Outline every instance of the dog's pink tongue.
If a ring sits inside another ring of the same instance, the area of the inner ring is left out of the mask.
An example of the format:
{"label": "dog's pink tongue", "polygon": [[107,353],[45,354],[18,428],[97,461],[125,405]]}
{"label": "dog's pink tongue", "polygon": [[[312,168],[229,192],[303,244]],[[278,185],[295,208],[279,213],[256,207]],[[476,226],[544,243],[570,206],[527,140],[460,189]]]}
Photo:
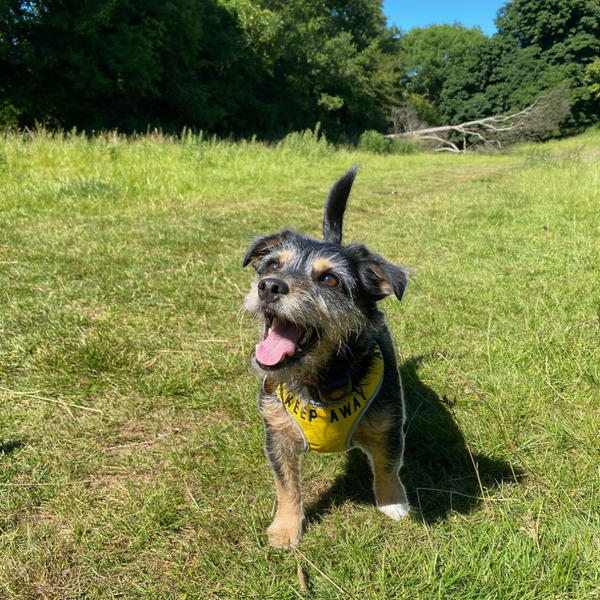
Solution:
{"label": "dog's pink tongue", "polygon": [[264,341],[256,345],[256,357],[259,362],[267,366],[274,366],[283,360],[286,355],[292,356],[295,351],[296,344],[303,330],[293,324],[280,321]]}

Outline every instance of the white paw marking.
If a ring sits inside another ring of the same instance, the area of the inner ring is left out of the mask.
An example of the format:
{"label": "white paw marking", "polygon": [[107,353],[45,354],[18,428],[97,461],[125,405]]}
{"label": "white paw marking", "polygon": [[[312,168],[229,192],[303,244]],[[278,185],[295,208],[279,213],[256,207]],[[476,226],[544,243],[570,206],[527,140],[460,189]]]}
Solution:
{"label": "white paw marking", "polygon": [[397,503],[395,504],[379,505],[378,508],[379,510],[391,518],[395,520],[400,520],[408,515],[410,510],[410,507],[408,503]]}

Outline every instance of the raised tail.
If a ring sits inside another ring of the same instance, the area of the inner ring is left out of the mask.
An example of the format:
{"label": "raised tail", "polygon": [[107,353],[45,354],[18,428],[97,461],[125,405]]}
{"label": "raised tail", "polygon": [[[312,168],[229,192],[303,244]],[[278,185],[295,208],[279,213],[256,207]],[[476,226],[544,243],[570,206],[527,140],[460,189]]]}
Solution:
{"label": "raised tail", "polygon": [[323,237],[324,241],[340,244],[342,243],[342,239],[343,219],[346,208],[349,195],[358,170],[358,165],[354,165],[334,184],[329,193],[325,204],[325,208],[323,224]]}

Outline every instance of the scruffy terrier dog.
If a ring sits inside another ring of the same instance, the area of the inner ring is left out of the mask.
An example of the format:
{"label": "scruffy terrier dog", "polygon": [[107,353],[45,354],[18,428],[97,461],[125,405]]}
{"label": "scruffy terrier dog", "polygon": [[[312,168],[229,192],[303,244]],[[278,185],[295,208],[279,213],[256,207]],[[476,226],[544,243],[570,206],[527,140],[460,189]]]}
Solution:
{"label": "scruffy terrier dog", "polygon": [[359,243],[342,245],[342,225],[347,202],[357,171],[355,165],[336,182],[326,200],[322,241],[306,237],[291,229],[258,238],[249,246],[243,261],[244,267],[252,263],[257,275],[244,302],[247,311],[263,316],[263,333],[251,363],[263,380],[258,396],[258,404],[265,431],[265,451],[274,474],[278,497],[276,518],[268,529],[269,543],[276,548],[289,548],[300,542],[304,518],[300,478],[301,455],[306,452],[335,453],[358,447],[369,457],[374,476],[374,487],[378,509],[397,521],[408,514],[409,506],[404,487],[398,475],[402,462],[404,443],[403,425],[405,418],[404,401],[393,341],[377,302],[393,293],[400,300],[407,284],[407,272]]}

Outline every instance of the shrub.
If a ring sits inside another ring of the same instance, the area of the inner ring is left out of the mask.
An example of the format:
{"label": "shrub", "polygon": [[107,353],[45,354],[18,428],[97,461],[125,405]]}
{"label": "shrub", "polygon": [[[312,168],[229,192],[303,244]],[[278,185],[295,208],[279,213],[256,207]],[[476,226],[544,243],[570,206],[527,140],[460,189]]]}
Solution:
{"label": "shrub", "polygon": [[390,149],[390,154],[403,155],[414,154],[419,152],[419,148],[416,140],[403,138],[395,138],[391,140]]}
{"label": "shrub", "polygon": [[361,134],[358,147],[361,151],[373,154],[384,154],[389,152],[390,148],[390,140],[386,138],[380,133],[374,130],[367,130]]}
{"label": "shrub", "polygon": [[18,129],[19,123],[19,116],[21,111],[14,107],[10,102],[5,101],[0,103],[0,129]]}
{"label": "shrub", "polygon": [[284,152],[301,156],[306,157],[316,158],[328,155],[334,151],[334,147],[328,143],[324,135],[320,131],[320,123],[317,123],[314,132],[310,129],[300,132],[293,132],[289,134],[277,144],[277,148]]}

